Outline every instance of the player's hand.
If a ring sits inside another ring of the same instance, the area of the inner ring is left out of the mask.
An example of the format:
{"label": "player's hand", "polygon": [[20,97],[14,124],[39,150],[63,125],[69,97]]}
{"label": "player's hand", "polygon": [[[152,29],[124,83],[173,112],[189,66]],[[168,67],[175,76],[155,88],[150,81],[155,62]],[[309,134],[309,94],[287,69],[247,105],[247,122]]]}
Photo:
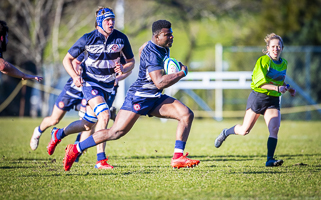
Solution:
{"label": "player's hand", "polygon": [[180,61],[179,63],[181,68],[182,69],[180,70],[185,72],[185,77],[188,73],[188,69],[187,66],[183,65]]}
{"label": "player's hand", "polygon": [[39,82],[43,80],[43,77],[30,75],[24,75],[26,76],[21,79],[24,80],[29,80],[34,79],[38,81]]}
{"label": "player's hand", "polygon": [[74,78],[73,76],[73,82],[77,87],[81,87],[83,83],[83,79],[79,76],[75,76]]}
{"label": "player's hand", "polygon": [[43,77],[37,76],[36,75],[34,79],[38,81],[39,82],[43,80]]}
{"label": "player's hand", "polygon": [[287,91],[287,87],[285,86],[279,86],[279,92],[283,93],[282,94],[286,92]]}
{"label": "player's hand", "polygon": [[123,65],[118,62],[116,62],[114,70],[117,75],[121,75],[123,72]]}
{"label": "player's hand", "polygon": [[289,88],[288,90],[292,97],[293,96],[294,97],[296,93],[296,90],[293,88]]}

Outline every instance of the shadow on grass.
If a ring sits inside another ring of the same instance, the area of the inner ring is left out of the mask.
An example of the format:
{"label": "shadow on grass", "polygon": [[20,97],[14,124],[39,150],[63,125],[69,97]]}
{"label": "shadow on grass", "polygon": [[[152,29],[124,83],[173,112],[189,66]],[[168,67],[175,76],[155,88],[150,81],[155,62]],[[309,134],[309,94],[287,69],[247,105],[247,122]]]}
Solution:
{"label": "shadow on grass", "polygon": [[321,153],[319,154],[283,154],[277,155],[280,157],[305,157],[320,156],[321,158]]}
{"label": "shadow on grass", "polygon": [[[281,174],[290,173],[288,172],[284,171],[286,172],[274,171],[252,171],[248,172],[234,172],[234,174]],[[233,172],[228,173],[230,174]]]}
{"label": "shadow on grass", "polygon": [[[82,173],[76,172],[80,170],[72,170],[69,172],[58,173],[52,174],[41,174],[42,177],[51,177],[70,176],[117,176],[121,175],[126,176],[134,174],[151,174],[155,172],[149,171],[131,171],[119,173],[109,172],[111,171],[105,172],[98,172],[100,173],[92,172],[94,173],[89,172],[85,173]],[[39,174],[30,174],[26,175],[21,175],[17,177],[39,177]],[[59,171],[55,169],[51,170],[47,170],[50,171]]]}
{"label": "shadow on grass", "polygon": [[39,161],[51,161],[55,159],[49,158],[17,158],[19,159],[15,158],[6,158],[8,157],[4,158],[3,157],[2,161],[9,161],[13,162],[28,161],[32,161],[30,162]]}
{"label": "shadow on grass", "polygon": [[0,169],[16,169],[21,168],[22,169],[27,168],[25,169],[30,168],[34,168],[34,166],[1,166]]}
{"label": "shadow on grass", "polygon": [[[229,159],[232,158],[239,158],[243,159],[248,158],[264,158],[267,156],[265,155],[188,155],[189,158],[197,159],[208,158],[208,159],[215,158]],[[116,158],[131,159],[158,159],[162,158],[171,159],[172,157],[172,155],[158,155],[156,156],[124,156],[126,157],[118,156],[110,156],[110,158]],[[277,157],[305,157],[320,156],[321,158],[321,154],[277,154]]]}

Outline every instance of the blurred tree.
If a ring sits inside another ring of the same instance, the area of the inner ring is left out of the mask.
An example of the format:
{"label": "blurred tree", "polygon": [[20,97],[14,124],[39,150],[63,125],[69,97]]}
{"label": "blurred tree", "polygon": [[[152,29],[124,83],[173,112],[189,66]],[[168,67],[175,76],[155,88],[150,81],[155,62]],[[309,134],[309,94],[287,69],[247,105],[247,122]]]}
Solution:
{"label": "blurred tree", "polygon": [[[45,85],[50,86],[55,86],[59,80],[61,73],[61,60],[60,53],[62,49],[64,55],[71,45],[67,45],[69,40],[76,35],[77,32],[90,24],[90,28],[94,29],[95,13],[97,5],[109,3],[114,1],[104,1],[94,0],[90,1],[80,0],[78,1],[72,0],[1,0],[0,18],[6,21],[9,27],[9,40],[8,51],[5,57],[13,57],[17,66],[26,61],[30,61],[36,64],[38,74],[43,74]],[[42,115],[44,116],[48,114],[48,105],[49,93],[43,93],[42,102],[43,102]],[[50,65],[44,65],[45,58]],[[77,36],[71,44],[79,37]]]}

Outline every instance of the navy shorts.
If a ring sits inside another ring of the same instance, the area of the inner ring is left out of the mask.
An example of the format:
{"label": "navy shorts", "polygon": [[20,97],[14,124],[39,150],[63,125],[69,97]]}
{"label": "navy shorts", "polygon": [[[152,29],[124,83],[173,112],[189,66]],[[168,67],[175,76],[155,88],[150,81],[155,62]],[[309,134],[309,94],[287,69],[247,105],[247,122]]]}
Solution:
{"label": "navy shorts", "polygon": [[250,109],[257,114],[260,114],[264,115],[265,111],[268,109],[275,109],[280,110],[280,97],[276,97],[253,91],[252,91],[249,96],[247,101],[247,105],[246,110]]}
{"label": "navy shorts", "polygon": [[91,86],[83,86],[83,93],[85,98],[87,102],[91,99],[97,96],[102,96],[105,100],[109,108],[111,107],[115,99],[116,94],[117,92],[118,86],[115,86],[112,91],[113,92],[108,92],[104,90],[99,87]]}
{"label": "navy shorts", "polygon": [[168,96],[164,94],[163,93],[160,97],[152,98],[141,97],[135,96],[129,93],[127,93],[125,100],[121,108],[122,110],[126,110],[131,111],[138,114],[143,115],[147,115],[151,116],[150,113],[159,105],[166,99],[170,96]]}
{"label": "navy shorts", "polygon": [[60,109],[66,111],[68,111],[72,109],[76,109],[78,105],[80,105],[83,98],[83,94],[81,90],[76,90],[70,86],[72,82],[67,82],[67,83],[64,87],[63,91],[60,94],[56,100],[55,105]]}

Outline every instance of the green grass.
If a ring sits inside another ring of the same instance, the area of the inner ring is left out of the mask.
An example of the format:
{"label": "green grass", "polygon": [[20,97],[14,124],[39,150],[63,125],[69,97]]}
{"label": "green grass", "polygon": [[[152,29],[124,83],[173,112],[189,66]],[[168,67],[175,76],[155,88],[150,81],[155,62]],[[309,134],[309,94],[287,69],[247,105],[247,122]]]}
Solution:
{"label": "green grass", "polygon": [[[230,136],[220,148],[216,149],[213,144],[216,137],[222,129],[241,122],[233,120],[220,122],[209,120],[195,120],[185,151],[190,152],[190,157],[202,161],[197,168],[173,170],[170,166],[170,162],[174,147],[176,124],[175,120],[164,123],[155,118],[142,117],[128,134],[119,140],[108,142],[107,147],[108,163],[114,166],[114,170],[97,170],[93,168],[96,161],[96,148],[91,148],[81,158],[79,163],[75,163],[68,173],[63,170],[62,161],[64,154],[64,149],[67,144],[73,143],[76,135],[65,138],[58,146],[53,156],[47,155],[46,147],[50,139],[49,129],[44,133],[41,139],[39,148],[35,151],[30,150],[29,141],[34,128],[40,123],[41,119],[17,118],[0,118],[0,199],[321,199],[321,122],[282,121],[276,157],[285,161],[282,167],[268,168],[264,166],[266,157],[266,145],[268,132],[264,122],[261,117],[250,134],[244,137],[238,136]],[[58,128],[67,125],[73,119],[63,119]]]}

